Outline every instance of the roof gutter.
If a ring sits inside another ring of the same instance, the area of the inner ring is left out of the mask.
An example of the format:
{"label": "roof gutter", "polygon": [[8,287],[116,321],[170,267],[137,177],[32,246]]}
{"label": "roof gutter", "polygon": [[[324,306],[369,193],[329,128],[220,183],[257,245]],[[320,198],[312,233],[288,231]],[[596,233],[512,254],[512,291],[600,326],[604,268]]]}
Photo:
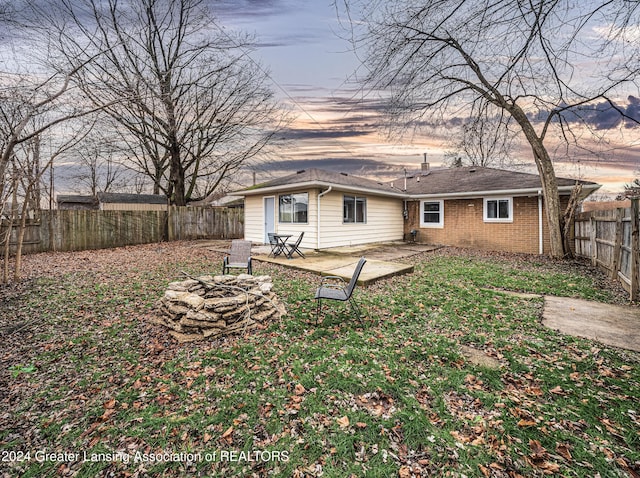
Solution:
{"label": "roof gutter", "polygon": [[[492,196],[537,196],[540,189],[539,187],[522,189],[488,190],[456,192],[429,194],[409,194],[400,190],[394,191],[383,190],[316,181],[309,181],[298,183],[261,188],[249,189],[242,190],[228,193],[232,196],[242,197],[309,188],[334,188],[341,191],[366,193],[381,196],[412,200],[427,199],[441,199],[474,198]],[[602,186],[599,184],[584,184],[582,198],[587,196]],[[562,193],[569,193],[573,190],[574,185],[561,186],[557,189]]]}
{"label": "roof gutter", "polygon": [[375,189],[371,188],[316,181],[308,181],[297,183],[260,188],[242,190],[228,193],[229,195],[238,196],[246,196],[257,195],[281,191],[290,191],[296,189],[313,188],[333,188],[349,192],[357,192],[368,193],[372,195],[376,195],[403,198],[407,197],[405,192],[398,190],[397,191],[381,189]]}
{"label": "roof gutter", "polygon": [[543,223],[543,194],[542,190],[538,190],[538,217],[539,239],[539,255],[542,255],[544,252],[544,246]]}
{"label": "roof gutter", "polygon": [[321,244],[320,240],[321,224],[321,198],[332,190],[332,186],[329,186],[326,190],[317,195],[317,228],[316,232],[317,242],[317,250],[320,250],[320,246]]}
{"label": "roof gutter", "polygon": [[[420,194],[413,194],[406,196],[410,199],[444,199],[467,198],[471,198],[491,196],[538,196],[540,189],[538,188],[530,188],[526,189],[491,190],[483,191],[469,191],[454,193]],[[583,191],[589,193],[584,195],[585,197],[592,192],[600,188],[602,186],[598,184],[591,185],[583,185]],[[564,192],[569,193],[573,190],[574,185],[568,186],[561,186],[558,188],[559,192]]]}

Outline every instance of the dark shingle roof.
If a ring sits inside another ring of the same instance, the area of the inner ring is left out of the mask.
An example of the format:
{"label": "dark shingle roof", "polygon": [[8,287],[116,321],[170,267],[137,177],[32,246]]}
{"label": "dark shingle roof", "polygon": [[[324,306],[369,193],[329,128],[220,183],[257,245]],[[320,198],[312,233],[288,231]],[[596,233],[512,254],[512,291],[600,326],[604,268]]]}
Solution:
{"label": "dark shingle roof", "polygon": [[[480,192],[527,190],[541,189],[541,178],[536,174],[482,167],[460,167],[462,168],[440,169],[430,170],[427,175],[418,174],[407,178],[406,194],[411,195],[441,195]],[[558,186],[568,188],[572,187],[578,182],[586,186],[597,186],[597,183],[564,178],[557,178]],[[394,186],[404,188],[404,177],[394,181]]]}
{"label": "dark shingle roof", "polygon": [[163,195],[145,194],[110,193],[109,193],[97,193],[97,196],[85,195],[57,195],[57,203],[95,204],[102,203],[115,203],[138,204],[167,204],[167,197]]}
{"label": "dark shingle roof", "polygon": [[398,194],[402,192],[396,188],[392,188],[390,184],[350,175],[342,173],[324,170],[314,168],[310,168],[254,186],[238,192],[247,194],[264,189],[277,188],[281,189],[286,186],[294,186],[300,184],[309,184],[343,186],[346,188],[361,189],[390,194]]}
{"label": "dark shingle roof", "polygon": [[[540,177],[536,174],[482,167],[463,167],[447,169],[434,169],[427,172],[406,177],[406,190],[404,177],[385,183],[340,173],[313,168],[305,170],[236,192],[242,195],[260,194],[264,190],[276,191],[283,190],[290,190],[298,186],[314,186],[325,187],[330,185],[340,188],[362,190],[389,196],[418,198],[422,196],[473,196],[474,192],[480,195],[500,192],[514,194],[520,191],[527,194],[534,193],[542,187]],[[600,186],[596,183],[564,178],[557,178],[558,185],[565,194],[578,182],[584,186],[586,191],[591,192]]]}
{"label": "dark shingle roof", "polygon": [[88,204],[92,204],[97,205],[98,201],[97,201],[96,197],[88,195],[57,195],[55,200],[59,203],[65,203]]}
{"label": "dark shingle roof", "polygon": [[101,203],[115,203],[138,204],[167,204],[167,197],[163,195],[145,194],[108,193],[97,193],[98,198]]}

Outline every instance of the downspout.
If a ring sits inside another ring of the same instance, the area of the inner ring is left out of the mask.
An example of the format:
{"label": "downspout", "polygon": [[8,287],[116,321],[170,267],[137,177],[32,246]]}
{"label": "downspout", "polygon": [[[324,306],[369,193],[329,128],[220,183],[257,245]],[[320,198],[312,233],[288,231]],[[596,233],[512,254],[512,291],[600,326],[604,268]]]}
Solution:
{"label": "downspout", "polygon": [[317,196],[317,229],[316,233],[317,237],[317,250],[320,250],[320,246],[321,244],[320,239],[321,217],[321,209],[320,205],[321,203],[320,198],[332,191],[332,186],[329,186],[327,190],[324,191]]}
{"label": "downspout", "polygon": [[539,237],[539,253],[541,256],[544,252],[544,247],[543,224],[543,200],[542,191],[538,189],[538,215]]}

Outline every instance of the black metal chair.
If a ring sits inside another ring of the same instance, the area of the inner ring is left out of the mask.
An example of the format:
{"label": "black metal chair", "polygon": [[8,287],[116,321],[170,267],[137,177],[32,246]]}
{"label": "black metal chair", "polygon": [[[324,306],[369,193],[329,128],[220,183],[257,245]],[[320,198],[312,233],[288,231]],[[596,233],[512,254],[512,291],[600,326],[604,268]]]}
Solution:
{"label": "black metal chair", "polygon": [[252,274],[251,241],[239,240],[233,240],[230,251],[228,256],[224,257],[223,262],[223,275],[228,274],[231,269],[246,269],[248,274]]}
{"label": "black metal chair", "polygon": [[299,236],[295,243],[286,243],[285,245],[287,258],[292,259],[293,254],[296,253],[302,257],[303,258],[305,258],[305,255],[300,251],[299,246],[303,238],[304,234],[304,232],[302,232]]}
{"label": "black metal chair", "polygon": [[353,292],[355,288],[362,269],[367,261],[363,256],[356,265],[354,272],[350,281],[345,287],[343,278],[336,276],[327,276],[322,279],[320,287],[316,291],[314,299],[317,301],[316,320],[316,326],[318,322],[321,308],[321,302],[323,299],[340,301],[349,303],[352,311],[356,313],[356,317],[362,325],[361,315],[361,311],[359,306],[353,297]]}
{"label": "black metal chair", "polygon": [[275,257],[282,253],[282,246],[277,239],[275,233],[268,233],[268,236],[269,244],[271,247],[271,251],[268,256],[269,257],[273,256],[274,257]]}

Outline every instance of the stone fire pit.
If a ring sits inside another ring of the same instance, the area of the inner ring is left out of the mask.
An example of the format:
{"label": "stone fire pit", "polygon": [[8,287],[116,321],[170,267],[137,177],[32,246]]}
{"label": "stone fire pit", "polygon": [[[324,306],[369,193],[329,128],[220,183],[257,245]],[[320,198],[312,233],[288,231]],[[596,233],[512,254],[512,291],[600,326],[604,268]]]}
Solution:
{"label": "stone fire pit", "polygon": [[276,320],[286,313],[285,307],[271,290],[272,284],[270,276],[255,276],[242,274],[237,276],[226,275],[222,276],[204,276],[170,283],[164,295],[158,304],[158,316],[151,320],[170,329],[169,333],[180,342],[185,342],[213,338],[254,329],[268,320]]}

